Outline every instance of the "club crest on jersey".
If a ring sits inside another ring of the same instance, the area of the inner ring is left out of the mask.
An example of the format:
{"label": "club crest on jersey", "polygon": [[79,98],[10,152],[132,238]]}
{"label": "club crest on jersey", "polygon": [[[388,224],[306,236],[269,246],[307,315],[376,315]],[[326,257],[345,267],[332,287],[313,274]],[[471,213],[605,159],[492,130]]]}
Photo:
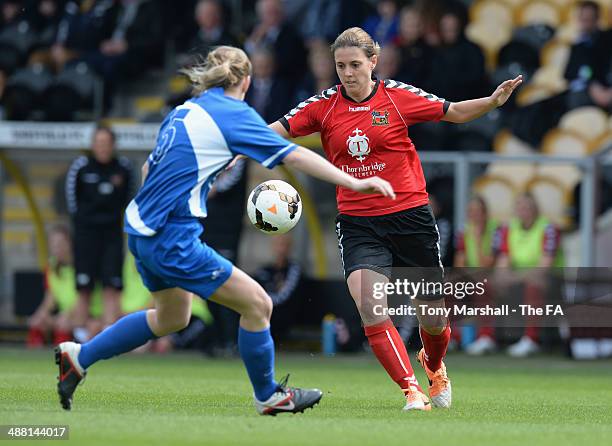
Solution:
{"label": "club crest on jersey", "polygon": [[384,126],[389,125],[389,113],[387,110],[383,111],[377,111],[375,110],[371,112],[372,118],[372,126]]}
{"label": "club crest on jersey", "polygon": [[347,140],[348,152],[352,156],[362,163],[366,156],[370,154],[369,139],[364,132],[357,128],[350,135]]}

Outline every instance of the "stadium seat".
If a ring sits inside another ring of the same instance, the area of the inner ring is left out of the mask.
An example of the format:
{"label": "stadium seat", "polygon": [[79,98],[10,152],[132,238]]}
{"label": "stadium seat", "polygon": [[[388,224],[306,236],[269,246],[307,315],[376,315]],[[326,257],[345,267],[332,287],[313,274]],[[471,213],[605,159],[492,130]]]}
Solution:
{"label": "stadium seat", "polygon": [[0,48],[3,48],[0,52],[0,69],[7,73],[11,73],[26,62],[28,54],[35,44],[37,40],[36,35],[26,21],[22,21],[16,25],[7,27],[0,32]]}
{"label": "stadium seat", "polygon": [[504,0],[478,0],[470,7],[470,22],[490,22],[502,25],[506,27],[512,27],[514,19],[512,9]]}
{"label": "stadium seat", "polygon": [[518,91],[517,95],[516,102],[520,107],[524,107],[552,96],[557,93],[551,88],[539,85],[529,84],[521,87]]}
{"label": "stadium seat", "polygon": [[539,24],[545,24],[555,28],[561,23],[562,15],[560,7],[553,2],[548,0],[531,0],[523,3],[517,10],[517,14],[515,22],[519,25],[523,26]]}
{"label": "stadium seat", "polygon": [[75,117],[75,112],[85,109],[93,109],[96,96],[102,98],[102,82],[98,77],[86,64],[81,62],[75,65],[65,68],[56,78],[47,90],[45,94],[46,97],[45,106],[46,119],[53,121],[72,121]]}
{"label": "stadium seat", "polygon": [[17,70],[8,80],[3,100],[5,105],[8,119],[15,120],[20,120],[35,119],[34,114],[39,110],[44,101],[43,93],[48,88],[52,81],[52,75],[41,65],[36,64],[30,67]]}
{"label": "stadium seat", "polygon": [[567,81],[563,75],[563,69],[564,65],[559,66],[557,65],[549,64],[539,68],[534,74],[531,80],[531,83],[540,87],[546,88],[554,93],[559,93],[567,89]]}
{"label": "stadium seat", "polygon": [[501,67],[511,64],[519,64],[523,74],[528,78],[540,65],[541,61],[540,55],[542,50],[552,38],[554,34],[554,29],[547,25],[537,24],[522,27],[515,29],[512,36],[512,40],[501,48],[497,60],[497,65]]}
{"label": "stadium seat", "polygon": [[594,106],[587,106],[574,109],[564,114],[560,121],[559,126],[562,129],[572,131],[579,134],[588,141],[592,142],[598,139],[606,133],[608,124],[608,117],[606,113],[599,108]]}
{"label": "stadium seat", "polygon": [[571,48],[570,45],[560,40],[555,39],[548,41],[541,50],[541,65],[544,66],[554,65],[560,67],[565,67],[569,58]]}
{"label": "stadium seat", "polygon": [[515,188],[513,184],[505,178],[489,175],[485,175],[478,178],[473,185],[473,191],[484,198],[486,203],[492,217],[501,220],[507,220],[512,216],[513,210],[513,204],[519,191]]}
{"label": "stadium seat", "polygon": [[566,164],[543,163],[538,166],[536,170],[536,175],[539,176],[553,178],[567,190],[571,191],[581,179],[582,174],[579,168],[574,165]]}
{"label": "stadium seat", "polygon": [[549,219],[554,223],[563,229],[567,227],[572,223],[568,213],[569,207],[572,201],[572,191],[565,188],[564,185],[554,178],[542,176],[539,176],[532,179],[526,186],[526,190],[534,196],[540,213]]}
{"label": "stadium seat", "polygon": [[494,68],[497,63],[497,54],[500,48],[510,40],[512,31],[511,26],[501,25],[492,21],[488,22],[481,22],[471,22],[466,29],[466,35],[470,40],[479,45],[485,54],[488,68]]}
{"label": "stadium seat", "polygon": [[487,175],[506,179],[518,190],[523,189],[528,182],[535,176],[536,168],[533,163],[504,161],[492,162],[488,167],[486,171]]}
{"label": "stadium seat", "polygon": [[517,155],[530,154],[534,153],[533,148],[515,136],[507,130],[501,130],[495,137],[493,145],[495,153],[509,155]]}
{"label": "stadium seat", "polygon": [[580,134],[571,130],[558,129],[551,129],[545,136],[542,142],[542,152],[549,155],[568,156],[585,156],[589,154],[590,148],[589,141]]}

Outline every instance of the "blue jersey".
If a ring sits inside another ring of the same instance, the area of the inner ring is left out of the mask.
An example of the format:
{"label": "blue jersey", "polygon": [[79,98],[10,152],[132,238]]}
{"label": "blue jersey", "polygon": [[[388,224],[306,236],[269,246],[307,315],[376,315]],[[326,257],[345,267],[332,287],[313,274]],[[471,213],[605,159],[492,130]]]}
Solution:
{"label": "blue jersey", "polygon": [[149,171],[144,184],[127,208],[125,215],[125,231],[132,235],[153,236],[171,218],[202,218],[207,216],[206,197],[215,178],[231,161],[238,154],[245,155],[271,169],[297,147],[268,128],[263,119],[245,102],[225,95],[223,89],[219,87],[211,89],[179,106],[170,113],[161,125],[155,149],[148,158]]}

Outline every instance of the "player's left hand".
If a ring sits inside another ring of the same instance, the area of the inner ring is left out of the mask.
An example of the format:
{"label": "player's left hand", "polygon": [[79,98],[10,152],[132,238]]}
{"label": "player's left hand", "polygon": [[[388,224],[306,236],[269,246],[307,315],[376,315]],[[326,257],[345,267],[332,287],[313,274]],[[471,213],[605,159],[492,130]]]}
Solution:
{"label": "player's left hand", "polygon": [[523,82],[523,77],[524,76],[520,75],[515,78],[510,80],[507,80],[500,84],[491,96],[491,99],[496,107],[502,106],[508,99],[511,95],[514,90]]}

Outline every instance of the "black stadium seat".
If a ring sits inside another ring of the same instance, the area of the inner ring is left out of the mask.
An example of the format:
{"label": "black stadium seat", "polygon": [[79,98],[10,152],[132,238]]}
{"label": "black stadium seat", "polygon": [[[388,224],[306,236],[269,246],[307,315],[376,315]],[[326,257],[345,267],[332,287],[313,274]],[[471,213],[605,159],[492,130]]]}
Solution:
{"label": "black stadium seat", "polygon": [[540,52],[543,47],[554,35],[554,29],[546,25],[531,25],[519,28],[514,31],[511,41],[501,48],[498,57],[498,66],[505,66],[514,63],[518,63],[531,72],[535,71],[540,65]]}
{"label": "black stadium seat", "polygon": [[3,48],[0,52],[0,69],[6,73],[11,74],[15,70],[26,62],[29,53],[36,43],[38,38],[36,34],[31,28],[27,22],[23,21],[13,26],[8,27],[0,32],[0,48]]}
{"label": "black stadium seat", "polygon": [[101,98],[101,92],[97,91],[102,88],[102,83],[98,76],[85,63],[82,62],[68,67],[56,77],[45,93],[45,108],[46,120],[51,121],[71,121],[75,119],[75,112],[85,109],[92,109],[94,104],[97,93]]}
{"label": "black stadium seat", "polygon": [[7,113],[7,118],[13,120],[19,120],[36,119],[32,114],[41,109],[45,100],[44,93],[51,83],[53,79],[52,75],[41,65],[37,64],[30,67],[19,69],[9,78],[4,96],[4,102]]}

